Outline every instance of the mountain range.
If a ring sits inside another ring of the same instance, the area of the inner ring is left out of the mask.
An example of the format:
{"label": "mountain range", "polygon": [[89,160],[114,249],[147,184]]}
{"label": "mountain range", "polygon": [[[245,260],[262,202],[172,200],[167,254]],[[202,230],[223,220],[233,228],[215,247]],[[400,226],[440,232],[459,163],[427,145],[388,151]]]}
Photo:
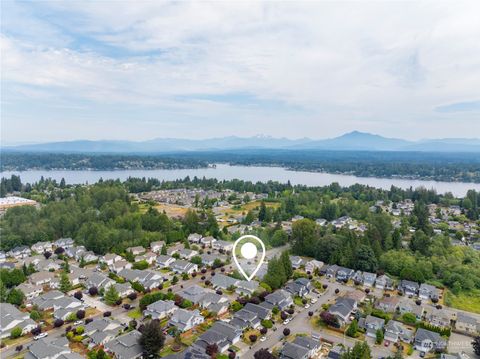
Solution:
{"label": "mountain range", "polygon": [[233,150],[240,149],[273,149],[306,150],[363,151],[410,151],[433,152],[480,152],[480,139],[466,139],[458,138],[432,139],[416,141],[385,137],[374,134],[354,131],[331,139],[315,140],[307,138],[298,139],[276,138],[267,136],[239,137],[234,136],[199,140],[168,138],[160,138],[144,141],[87,140],[80,140],[2,147],[3,151],[41,152],[112,153],[157,153],[191,151]]}

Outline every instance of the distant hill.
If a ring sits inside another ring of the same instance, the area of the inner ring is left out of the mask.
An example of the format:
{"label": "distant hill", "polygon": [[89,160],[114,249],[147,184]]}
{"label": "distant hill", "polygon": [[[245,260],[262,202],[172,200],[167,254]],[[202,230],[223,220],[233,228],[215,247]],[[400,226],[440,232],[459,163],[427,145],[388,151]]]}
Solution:
{"label": "distant hill", "polygon": [[433,152],[480,152],[480,139],[436,139],[416,141],[410,141],[394,138],[388,138],[374,134],[354,131],[335,138],[320,140],[314,140],[307,138],[298,139],[276,138],[266,136],[242,137],[235,136],[198,140],[167,138],[161,138],[145,141],[122,141],[100,140],[96,141],[82,140],[2,147],[2,150],[30,152],[107,153],[157,153],[191,151],[204,151],[242,149],[278,149],[301,150],[310,149],[344,151],[410,151]]}

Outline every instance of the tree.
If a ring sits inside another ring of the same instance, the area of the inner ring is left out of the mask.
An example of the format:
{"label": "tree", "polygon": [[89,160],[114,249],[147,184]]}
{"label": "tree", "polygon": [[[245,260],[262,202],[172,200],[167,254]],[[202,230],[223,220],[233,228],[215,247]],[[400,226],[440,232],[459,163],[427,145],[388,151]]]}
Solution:
{"label": "tree", "polygon": [[62,326],[63,324],[64,326],[64,321],[61,319],[56,319],[54,322],[54,327],[57,328]]}
{"label": "tree", "polygon": [[339,327],[339,323],[338,318],[334,315],[327,311],[323,311],[320,315],[321,320],[328,325],[334,327]]}
{"label": "tree", "polygon": [[341,359],[371,359],[372,357],[370,348],[366,342],[356,342],[353,348],[348,348],[348,349],[341,357]]}
{"label": "tree", "polygon": [[86,313],[85,310],[78,310],[76,313],[76,317],[80,320],[85,318]]}
{"label": "tree", "polygon": [[376,344],[380,344],[382,343],[384,338],[384,334],[382,330],[381,329],[377,329],[376,334]]}
{"label": "tree", "polygon": [[30,319],[31,319],[35,321],[36,321],[40,320],[42,316],[41,316],[40,312],[39,312],[36,310],[32,310],[30,313]]}
{"label": "tree", "polygon": [[292,276],[293,272],[292,264],[290,258],[288,251],[283,251],[280,257],[280,260],[283,266],[285,273],[285,275],[287,278],[288,279]]}
{"label": "tree", "polygon": [[22,305],[25,298],[25,296],[22,291],[19,290],[15,288],[12,288],[7,297],[7,302],[18,306]]}
{"label": "tree", "polygon": [[360,245],[357,251],[356,258],[357,268],[360,270],[370,272],[375,272],[378,267],[378,263],[374,252],[370,246],[366,245]]}
{"label": "tree", "polygon": [[254,359],[275,359],[275,356],[268,351],[267,349],[263,348],[254,353]]}
{"label": "tree", "polygon": [[96,287],[90,287],[88,291],[89,291],[89,295],[91,296],[95,296],[98,295],[98,288]]}
{"label": "tree", "polygon": [[211,356],[213,358],[218,352],[218,346],[215,342],[214,344],[207,344],[205,351],[206,354]]}
{"label": "tree", "polygon": [[263,200],[260,205],[260,207],[258,215],[258,220],[262,222],[266,220],[267,214],[267,209],[265,204]]}
{"label": "tree", "polygon": [[154,357],[158,357],[158,352],[164,346],[165,338],[159,321],[151,320],[144,325],[142,333],[139,342],[142,347],[144,352],[147,354],[146,357],[152,356]]}
{"label": "tree", "polygon": [[104,297],[106,303],[111,306],[115,305],[116,303],[120,298],[120,297],[114,285],[110,285],[105,292]]}
{"label": "tree", "polygon": [[72,284],[70,281],[68,276],[66,272],[62,272],[64,273],[61,273],[60,282],[60,290],[65,293],[72,289]]}
{"label": "tree", "polygon": [[476,336],[472,342],[472,346],[476,355],[479,356],[480,356],[480,336]]}
{"label": "tree", "polygon": [[354,319],[349,326],[346,331],[345,334],[353,338],[355,338],[357,335],[358,327],[358,323],[356,319]]}
{"label": "tree", "polygon": [[74,297],[79,300],[81,300],[83,297],[83,293],[80,291],[78,291],[74,293]]}
{"label": "tree", "polygon": [[161,251],[161,255],[167,255],[167,249],[165,243],[162,247]]}
{"label": "tree", "polygon": [[19,338],[22,334],[22,329],[19,327],[14,327],[11,331],[10,335],[12,339],[14,339]]}
{"label": "tree", "polygon": [[179,280],[177,276],[175,274],[172,279],[172,285],[176,285],[174,284],[178,283]]}
{"label": "tree", "polygon": [[285,328],[283,331],[283,335],[286,336],[290,335],[290,330],[289,328]]}

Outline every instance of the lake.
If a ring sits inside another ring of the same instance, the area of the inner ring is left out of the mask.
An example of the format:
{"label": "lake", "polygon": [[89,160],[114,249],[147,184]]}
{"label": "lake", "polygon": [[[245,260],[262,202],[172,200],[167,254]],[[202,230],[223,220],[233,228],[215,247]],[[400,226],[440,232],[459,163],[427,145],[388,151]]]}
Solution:
{"label": "lake", "polygon": [[129,177],[150,177],[162,180],[174,180],[183,178],[187,176],[194,177],[216,178],[222,180],[240,179],[255,182],[259,181],[264,182],[271,180],[286,183],[289,179],[292,184],[312,186],[324,186],[336,182],[343,186],[349,186],[357,183],[383,189],[388,189],[393,185],[402,189],[414,188],[423,186],[428,189],[434,189],[439,193],[451,192],[454,196],[463,197],[470,188],[480,191],[480,184],[476,183],[448,182],[402,179],[393,179],[369,177],[360,177],[349,175],[299,171],[290,171],[280,167],[252,166],[232,166],[224,164],[218,164],[215,168],[185,169],[125,170],[96,171],[84,170],[75,171],[69,170],[36,170],[5,172],[1,172],[1,177],[8,177],[12,174],[20,175],[22,182],[37,182],[42,176],[49,177],[58,181],[63,177],[68,184],[96,183],[100,178],[107,179],[117,179],[124,180]]}

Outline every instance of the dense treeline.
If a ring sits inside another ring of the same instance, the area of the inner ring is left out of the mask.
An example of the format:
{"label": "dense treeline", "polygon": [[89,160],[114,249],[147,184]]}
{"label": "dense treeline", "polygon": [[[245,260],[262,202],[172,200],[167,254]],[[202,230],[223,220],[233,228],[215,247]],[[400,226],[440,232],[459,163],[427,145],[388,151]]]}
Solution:
{"label": "dense treeline", "polygon": [[39,153],[7,152],[3,151],[1,157],[0,171],[21,171],[31,169],[44,169],[48,170],[55,169],[82,170],[86,169],[103,170],[130,169],[175,169],[207,167],[207,162],[201,160],[189,158],[178,158],[177,156],[163,155],[154,155],[140,154],[136,155],[118,154],[93,154]]}
{"label": "dense treeline", "polygon": [[477,153],[442,153],[363,151],[275,150],[239,150],[235,151],[199,152],[187,152],[168,154],[138,154],[134,155],[116,154],[82,154],[36,153],[6,152],[2,153],[1,170],[54,169],[89,169],[100,170],[123,169],[195,168],[206,167],[208,163],[228,163],[236,165],[256,165],[279,166],[294,170],[317,171],[333,173],[351,174],[364,177],[397,177],[431,179],[442,181],[456,181],[480,183],[480,158]]}

